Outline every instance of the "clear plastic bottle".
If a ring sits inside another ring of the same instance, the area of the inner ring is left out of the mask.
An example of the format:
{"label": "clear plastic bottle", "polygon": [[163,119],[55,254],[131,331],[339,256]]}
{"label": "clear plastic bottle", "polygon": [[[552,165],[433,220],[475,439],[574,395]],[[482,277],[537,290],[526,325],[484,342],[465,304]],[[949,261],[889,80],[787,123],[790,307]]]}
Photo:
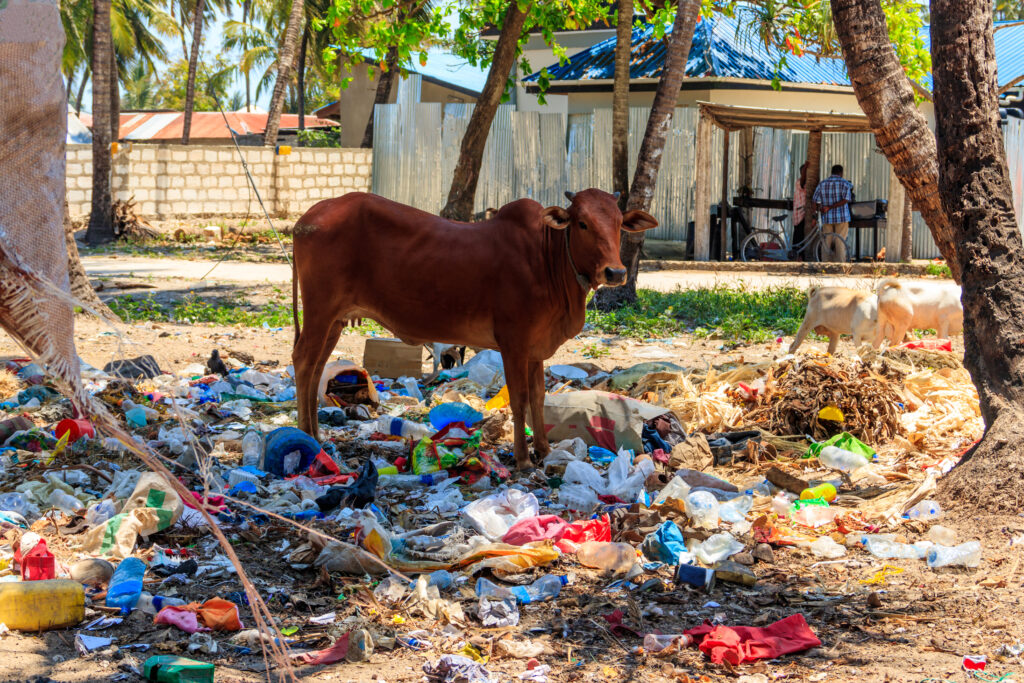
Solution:
{"label": "clear plastic bottle", "polygon": [[907,511],[904,516],[909,519],[930,520],[939,519],[944,515],[940,505],[937,501],[929,500],[922,500]]}
{"label": "clear plastic bottle", "polygon": [[7,510],[15,512],[26,518],[30,515],[32,506],[21,492],[11,492],[9,493],[0,494],[0,510]]}
{"label": "clear plastic bottle", "polygon": [[719,528],[719,504],[714,495],[707,491],[691,491],[687,496],[685,502],[685,509],[687,514],[696,526],[712,529]]}
{"label": "clear plastic bottle", "polygon": [[248,430],[244,436],[241,443],[243,452],[242,461],[243,466],[259,467],[263,456],[264,448],[264,440],[260,432],[253,430]]}
{"label": "clear plastic bottle", "polygon": [[147,592],[143,591],[140,595],[135,607],[147,614],[154,615],[160,612],[164,607],[173,606],[181,606],[187,603],[183,600],[178,598],[159,596],[155,596]]}
{"label": "clear plastic bottle", "polygon": [[735,524],[744,521],[748,512],[752,509],[753,501],[753,490],[748,490],[743,494],[721,504],[718,511],[720,519],[727,522]]}
{"label": "clear plastic bottle", "polygon": [[576,555],[579,562],[585,566],[610,572],[614,574],[626,573],[636,564],[637,558],[636,550],[629,543],[616,543],[596,541],[589,541],[582,544],[579,548]]}
{"label": "clear plastic bottle", "polygon": [[121,562],[116,569],[109,583],[106,601],[106,606],[120,608],[122,613],[127,613],[137,604],[142,591],[143,583],[146,567],[144,562],[134,557],[128,557]]}
{"label": "clear plastic bottle", "polygon": [[92,526],[102,524],[112,517],[117,514],[116,507],[113,500],[105,499],[94,504],[88,508],[86,515],[86,522]]}
{"label": "clear plastic bottle", "polygon": [[643,645],[644,651],[648,653],[659,653],[670,648],[674,651],[684,649],[690,646],[693,642],[693,637],[685,634],[657,634],[649,633],[644,636]]}
{"label": "clear plastic bottle", "polygon": [[923,559],[928,549],[918,544],[913,545],[902,543],[889,539],[866,536],[863,542],[866,548],[871,554],[880,559]]}
{"label": "clear plastic bottle", "polygon": [[934,525],[929,528],[928,535],[929,539],[937,545],[950,547],[956,545],[956,539],[957,535],[955,530],[938,525]]}
{"label": "clear plastic bottle", "polygon": [[50,505],[67,513],[73,515],[83,508],[84,504],[77,498],[67,493],[60,489],[54,489],[48,498],[48,501]]}
{"label": "clear plastic bottle", "polygon": [[376,422],[376,430],[382,433],[395,436],[410,437],[418,441],[424,438],[430,437],[435,431],[428,425],[388,415],[381,415]]}
{"label": "clear plastic bottle", "polygon": [[548,575],[540,578],[528,586],[517,586],[511,590],[521,604],[527,604],[544,601],[555,598],[559,595],[561,588],[569,584],[569,577],[563,576]]}
{"label": "clear plastic bottle", "polygon": [[826,446],[821,451],[819,455],[819,461],[825,466],[845,472],[852,472],[868,464],[867,459],[863,456],[845,449],[833,446]]}
{"label": "clear plastic bottle", "polygon": [[656,506],[662,504],[668,500],[673,499],[685,501],[691,487],[680,477],[676,474],[659,493],[652,504]]}
{"label": "clear plastic bottle", "polygon": [[936,568],[950,566],[959,566],[971,568],[979,566],[981,558],[981,544],[977,541],[970,541],[954,547],[932,546],[927,553],[927,562],[929,567]]}
{"label": "clear plastic bottle", "polygon": [[509,588],[498,585],[483,577],[479,577],[477,581],[475,591],[478,598],[498,599],[499,600],[512,599],[516,597]]}
{"label": "clear plastic bottle", "polygon": [[398,488],[409,489],[432,486],[449,478],[447,471],[440,471],[427,474],[379,474],[379,484],[382,486],[389,486]]}

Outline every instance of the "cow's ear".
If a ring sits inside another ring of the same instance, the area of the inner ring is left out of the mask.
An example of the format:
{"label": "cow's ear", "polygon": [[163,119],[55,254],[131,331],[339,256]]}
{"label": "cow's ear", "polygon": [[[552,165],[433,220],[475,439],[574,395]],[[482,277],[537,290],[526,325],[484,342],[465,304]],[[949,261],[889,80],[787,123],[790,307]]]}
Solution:
{"label": "cow's ear", "polygon": [[542,222],[547,226],[554,229],[564,229],[568,227],[570,217],[568,211],[561,207],[556,206],[552,206],[544,209],[542,213]]}
{"label": "cow's ear", "polygon": [[658,221],[645,211],[639,210],[633,210],[626,212],[623,216],[622,229],[629,232],[640,232],[654,228],[658,226]]}

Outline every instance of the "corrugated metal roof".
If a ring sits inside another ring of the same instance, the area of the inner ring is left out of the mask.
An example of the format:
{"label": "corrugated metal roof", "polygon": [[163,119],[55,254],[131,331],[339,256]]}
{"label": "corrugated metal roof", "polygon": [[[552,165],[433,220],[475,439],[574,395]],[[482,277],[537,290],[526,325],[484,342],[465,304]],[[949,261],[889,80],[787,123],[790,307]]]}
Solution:
{"label": "corrugated metal roof", "polygon": [[[133,140],[180,140],[182,133],[184,114],[180,112],[127,112],[120,115],[120,139]],[[190,137],[194,139],[230,139],[230,134],[220,112],[193,112]],[[261,113],[232,112],[225,114],[233,130],[238,134],[263,134],[269,114]],[[338,126],[337,122],[306,114],[305,123],[307,128],[329,127]],[[280,129],[293,129],[298,127],[298,114],[281,114]]]}
{"label": "corrugated metal roof", "polygon": [[[690,78],[716,77],[770,80],[775,77],[776,52],[767,49],[754,37],[744,32],[738,19],[717,15],[712,19],[702,19],[696,27],[685,74]],[[615,36],[571,56],[567,65],[552,64],[547,69],[551,81],[613,79]],[[777,74],[782,82],[797,83],[849,85],[844,63],[838,59],[819,59],[811,55],[798,56],[790,54],[786,56],[787,65]],[[1024,26],[1011,22],[998,22],[995,34],[995,48],[1000,85],[1004,85],[1024,74]],[[665,42],[654,38],[652,25],[633,29],[632,38],[630,76],[634,78],[660,78],[665,56]],[[922,29],[926,50],[930,42],[928,26]],[[525,81],[536,81],[540,72],[525,77]],[[931,89],[930,75],[924,86]]]}

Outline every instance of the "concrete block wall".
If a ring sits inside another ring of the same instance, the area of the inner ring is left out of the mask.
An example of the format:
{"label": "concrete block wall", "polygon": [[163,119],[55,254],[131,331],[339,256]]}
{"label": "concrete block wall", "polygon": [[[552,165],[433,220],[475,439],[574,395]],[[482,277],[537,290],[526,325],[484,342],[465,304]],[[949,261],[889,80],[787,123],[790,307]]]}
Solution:
{"label": "concrete block wall", "polygon": [[[257,214],[261,211],[234,146],[217,146],[134,144],[122,146],[112,159],[111,185],[114,198],[125,200],[133,196],[140,217],[162,220]],[[372,151],[363,149],[315,148],[293,148],[290,154],[278,155],[272,147],[241,147],[242,151],[259,192],[269,212],[279,216],[300,214],[318,201],[354,191],[368,191],[371,185]],[[90,145],[67,145],[67,189],[71,215],[87,215],[91,209],[92,155]]]}

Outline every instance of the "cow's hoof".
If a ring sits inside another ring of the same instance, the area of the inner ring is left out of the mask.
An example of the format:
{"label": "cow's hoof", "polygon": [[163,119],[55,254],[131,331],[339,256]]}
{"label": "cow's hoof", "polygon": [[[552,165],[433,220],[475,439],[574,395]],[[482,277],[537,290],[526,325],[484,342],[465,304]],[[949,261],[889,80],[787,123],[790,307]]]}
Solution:
{"label": "cow's hoof", "polygon": [[531,472],[536,469],[532,460],[528,458],[522,460],[516,460],[515,465],[515,469],[519,472],[525,473],[527,474]]}

